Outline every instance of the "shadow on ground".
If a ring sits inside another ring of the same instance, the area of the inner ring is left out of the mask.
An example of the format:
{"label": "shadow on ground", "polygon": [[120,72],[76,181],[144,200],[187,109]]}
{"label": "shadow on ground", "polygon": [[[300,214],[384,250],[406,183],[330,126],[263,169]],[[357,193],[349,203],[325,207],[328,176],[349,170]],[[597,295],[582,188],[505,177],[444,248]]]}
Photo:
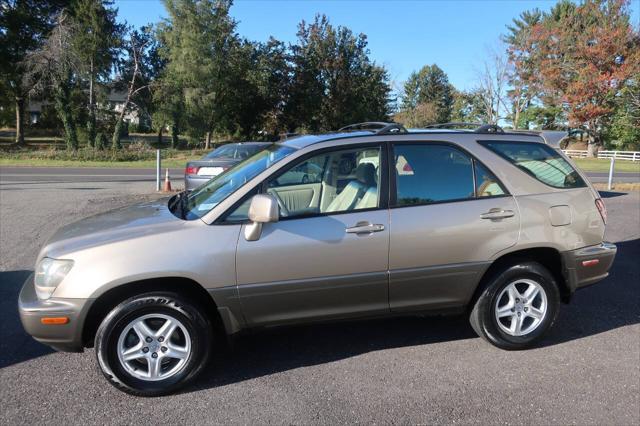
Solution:
{"label": "shadow on ground", "polygon": [[53,350],[46,346],[37,342],[25,333],[19,318],[18,311],[18,296],[23,283],[33,271],[26,270],[19,270],[15,271],[0,271],[0,368],[25,361],[45,355],[53,352]]}
{"label": "shadow on ground", "polygon": [[[226,351],[216,356],[199,381],[185,392],[201,390],[306,366],[322,364],[377,350],[476,338],[465,317],[443,318],[404,317],[399,318],[344,322],[272,329],[245,336],[236,341],[233,351]],[[640,239],[618,243],[618,254],[610,276],[604,282],[577,292],[571,305],[562,305],[560,317],[542,346],[557,345],[638,323],[640,319],[638,308],[640,273]],[[32,340],[22,329],[17,312],[17,298],[20,287],[31,271],[0,272],[0,312],[2,324],[0,339],[0,368],[48,354],[53,351]]]}

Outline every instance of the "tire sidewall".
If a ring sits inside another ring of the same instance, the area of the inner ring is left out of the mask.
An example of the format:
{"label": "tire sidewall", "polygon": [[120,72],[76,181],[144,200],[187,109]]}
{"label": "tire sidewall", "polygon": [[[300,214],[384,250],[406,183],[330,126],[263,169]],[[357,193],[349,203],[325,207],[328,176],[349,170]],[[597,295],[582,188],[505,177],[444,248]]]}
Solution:
{"label": "tire sidewall", "polygon": [[[103,321],[96,335],[95,347],[99,366],[111,383],[125,391],[136,395],[153,396],[169,393],[185,385],[195,378],[204,367],[209,357],[212,336],[210,323],[199,311],[196,307],[170,294],[148,294],[129,299],[123,302],[111,311]],[[117,353],[119,336],[126,326],[139,317],[150,313],[163,314],[172,316],[181,322],[187,330],[191,338],[191,352],[187,361],[180,371],[165,380],[147,381],[139,379],[129,374],[121,364]]]}
{"label": "tire sidewall", "polygon": [[[480,316],[482,331],[491,343],[504,349],[520,349],[532,346],[539,340],[554,323],[558,313],[560,301],[559,291],[555,280],[548,270],[539,264],[527,262],[512,266],[504,270],[494,278],[481,297],[480,304]],[[531,332],[523,336],[512,336],[501,329],[495,316],[495,307],[502,292],[507,286],[519,279],[529,279],[534,281],[542,287],[546,295],[547,301],[547,312],[542,322]]]}

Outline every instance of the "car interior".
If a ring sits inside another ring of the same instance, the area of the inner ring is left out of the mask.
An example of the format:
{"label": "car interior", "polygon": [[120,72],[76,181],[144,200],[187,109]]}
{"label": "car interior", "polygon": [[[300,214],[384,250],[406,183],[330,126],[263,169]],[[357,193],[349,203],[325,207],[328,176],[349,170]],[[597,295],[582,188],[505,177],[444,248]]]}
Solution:
{"label": "car interior", "polygon": [[378,203],[380,154],[378,148],[330,152],[313,157],[298,164],[269,182],[267,192],[275,197],[279,202],[282,217],[357,210],[377,207]]}

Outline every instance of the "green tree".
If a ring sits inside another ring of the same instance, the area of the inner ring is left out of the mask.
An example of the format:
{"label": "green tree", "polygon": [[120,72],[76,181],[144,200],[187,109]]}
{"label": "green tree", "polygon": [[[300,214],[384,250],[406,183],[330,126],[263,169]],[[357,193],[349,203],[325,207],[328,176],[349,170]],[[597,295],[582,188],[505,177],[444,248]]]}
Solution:
{"label": "green tree", "polygon": [[[402,110],[415,110],[420,105],[428,104],[431,107],[420,109],[428,109],[436,112],[427,116],[420,115],[425,119],[432,119],[432,122],[443,123],[450,122],[454,100],[452,87],[445,72],[435,64],[431,65],[426,65],[418,71],[411,74],[405,84],[402,105]],[[429,124],[429,122],[420,121],[411,125],[420,126]]]}
{"label": "green tree", "polygon": [[228,132],[228,120],[225,120],[235,93],[230,90],[238,73],[237,62],[242,43],[236,31],[236,21],[228,14],[232,3],[228,0],[164,0],[169,18],[159,26],[159,34],[163,44],[167,47],[163,50],[167,63],[166,78],[172,79],[183,92],[186,113],[189,118],[190,126],[189,130],[193,137],[200,138],[205,135],[205,145],[208,149],[214,132]]}
{"label": "green tree", "polygon": [[3,99],[10,98],[14,104],[16,133],[15,142],[20,145],[24,145],[24,119],[27,96],[32,88],[24,77],[27,69],[24,64],[27,54],[39,48],[42,44],[55,24],[55,17],[65,2],[51,0],[47,1],[37,0],[3,0],[0,4],[0,59],[0,75],[2,94]]}
{"label": "green tree", "polygon": [[616,149],[640,150],[640,73],[634,79],[630,80],[625,88],[621,92],[616,103],[616,109],[605,136]]}
{"label": "green tree", "polygon": [[74,151],[79,147],[73,110],[73,91],[77,82],[76,78],[81,62],[73,46],[73,40],[77,29],[72,18],[64,12],[58,16],[55,26],[40,48],[28,54],[24,61],[24,66],[29,70],[25,77],[25,85],[31,87],[33,91],[41,94],[46,93],[51,93],[59,117],[63,124],[67,148]]}
{"label": "green tree", "polygon": [[329,130],[351,123],[375,120],[387,120],[390,111],[389,100],[390,90],[388,72],[369,59],[368,41],[364,34],[355,35],[350,29],[341,26],[333,27],[325,15],[317,15],[313,23],[309,24],[303,21],[299,24],[297,44],[291,46],[292,78],[286,108],[290,131],[299,128],[313,130]]}
{"label": "green tree", "polygon": [[456,122],[475,123],[485,123],[489,122],[489,117],[487,116],[481,93],[477,90],[465,91],[459,91],[455,90],[453,95],[454,101],[452,108],[452,121]]}
{"label": "green tree", "polygon": [[86,125],[89,146],[94,146],[96,135],[96,99],[95,92],[97,83],[106,81],[110,78],[112,69],[117,56],[122,37],[125,30],[125,26],[116,22],[117,10],[113,8],[113,0],[73,0],[69,9],[69,14],[73,17],[77,30],[74,35],[73,44],[82,65],[81,73],[88,84],[87,121]]}

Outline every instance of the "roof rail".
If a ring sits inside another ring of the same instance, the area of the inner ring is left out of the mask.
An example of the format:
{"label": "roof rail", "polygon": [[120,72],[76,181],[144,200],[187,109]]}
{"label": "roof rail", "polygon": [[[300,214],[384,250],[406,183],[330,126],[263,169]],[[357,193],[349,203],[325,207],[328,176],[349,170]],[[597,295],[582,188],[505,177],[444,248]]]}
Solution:
{"label": "roof rail", "polygon": [[504,133],[504,131],[500,126],[493,124],[486,124],[481,126],[476,129],[475,130],[476,133]]}
{"label": "roof rail", "polygon": [[468,122],[450,122],[446,123],[436,123],[425,126],[424,128],[431,129],[443,128],[446,129],[453,129],[463,127],[474,127],[473,131],[477,133],[504,133],[504,130],[499,126],[495,124],[488,124]]}
{"label": "roof rail", "polygon": [[482,123],[462,122],[447,122],[445,123],[434,123],[424,126],[425,129],[440,128],[447,128],[449,129],[463,127],[477,127],[475,128],[482,126]]}
{"label": "roof rail", "polygon": [[378,122],[363,122],[349,125],[343,127],[338,130],[339,132],[361,130],[368,130],[372,131],[376,134],[380,135],[396,133],[409,133],[402,125],[398,123]]}

